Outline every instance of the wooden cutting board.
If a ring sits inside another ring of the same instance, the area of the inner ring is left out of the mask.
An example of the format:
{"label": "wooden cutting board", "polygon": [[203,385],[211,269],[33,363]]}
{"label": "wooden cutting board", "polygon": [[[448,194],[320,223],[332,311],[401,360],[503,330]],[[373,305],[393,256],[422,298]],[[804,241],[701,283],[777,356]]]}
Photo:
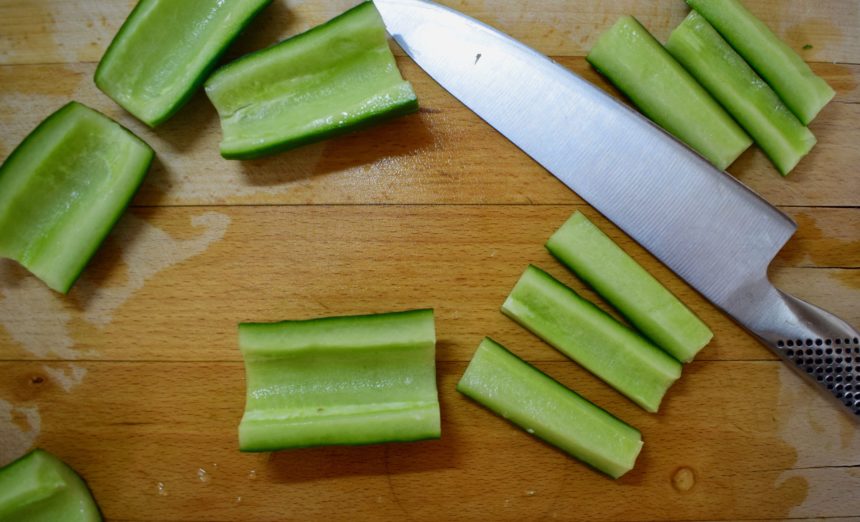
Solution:
{"label": "wooden cutting board", "polygon": [[[860,429],[848,416],[834,409],[771,354],[553,178],[446,93],[398,50],[398,65],[420,95],[421,112],[358,133],[257,161],[231,162],[218,157],[219,127],[215,111],[202,94],[157,131],[147,129],[97,90],[91,80],[95,65],[134,3],[126,0],[0,0],[0,158],[4,158],[41,119],[72,98],[98,109],[135,131],[155,148],[159,157],[133,204],[69,295],[57,295],[13,262],[0,261],[0,465],[37,446],[58,454],[86,478],[107,518],[114,520],[520,520],[524,519],[673,520],[738,520],[860,516]],[[432,306],[437,315],[437,353],[444,436],[439,441],[250,454],[238,453],[236,429],[244,403],[244,375],[236,337],[236,323],[407,309]],[[499,306],[528,262],[540,265],[590,298],[597,299],[543,250],[545,239],[576,209],[586,213],[698,313],[717,335],[668,394],[660,414],[647,414],[498,313]],[[786,180],[780,177],[758,149],[746,152],[729,171],[798,221],[799,231],[772,265],[772,279],[782,287],[860,325],[860,145],[860,5],[859,1],[746,0],[746,5],[798,50],[838,93],[811,126],[820,143]],[[524,433],[456,393],[453,387],[482,336],[489,334],[556,378],[642,430],[646,445],[635,469],[616,483]],[[502,29],[611,91],[582,58],[597,35],[623,14],[634,14],[662,40],[687,12],[681,0],[546,1],[451,0],[446,3]],[[354,2],[274,1],[229,53],[234,57],[327,20]]]}

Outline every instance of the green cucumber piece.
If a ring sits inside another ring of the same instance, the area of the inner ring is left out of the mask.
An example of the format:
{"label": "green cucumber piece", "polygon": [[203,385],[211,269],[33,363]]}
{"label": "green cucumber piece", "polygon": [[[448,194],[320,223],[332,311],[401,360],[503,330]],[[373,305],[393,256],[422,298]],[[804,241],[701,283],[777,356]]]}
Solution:
{"label": "green cucumber piece", "polygon": [[99,89],[140,120],[153,127],[167,120],[181,108],[202,84],[227,48],[247,25],[272,0],[140,0],[122,26],[99,63],[94,79]]}
{"label": "green cucumber piece", "polygon": [[479,346],[457,386],[457,390],[525,430],[616,479],[632,469],[643,445],[640,432],[556,381],[489,338],[485,338]]}
{"label": "green cucumber piece", "polygon": [[71,102],[47,118],[20,144],[0,167],[0,256],[16,260],[56,291],[64,293],[68,291],[120,216],[137,190],[154,157],[152,149],[128,130],[96,111],[76,102]]}
{"label": "green cucumber piece", "polygon": [[688,5],[704,17],[776,92],[786,105],[804,125],[808,125],[820,111],[835,95],[835,91],[821,78],[814,73],[803,59],[737,0],[687,0]]}
{"label": "green cucumber piece", "polygon": [[539,268],[529,265],[502,306],[502,312],[575,361],[647,411],[656,412],[667,389],[681,375],[681,364],[632,330],[619,323],[615,319]]}
{"label": "green cucumber piece", "polygon": [[244,323],[239,325],[239,343],[246,366],[247,394],[245,412],[239,427],[239,442],[241,451],[271,451],[288,448],[336,444],[366,444],[390,441],[409,441],[440,437],[440,417],[435,376],[435,329],[432,309],[374,315],[333,317],[309,320],[272,323]]}
{"label": "green cucumber piece", "polygon": [[694,78],[685,70],[635,18],[625,15],[600,37],[587,56],[587,60],[625,94],[649,118],[702,155],[722,171],[752,144],[752,140]]}
{"label": "green cucumber piece", "polygon": [[714,336],[705,324],[667,289],[581,213],[577,211],[550,237],[545,247],[566,266],[595,290],[654,343],[682,362],[689,362]]}
{"label": "green cucumber piece", "polygon": [[220,150],[224,158],[239,159],[258,157],[348,132],[383,119],[417,110],[417,100],[410,84],[402,79],[388,44],[384,24],[372,2],[366,2],[311,30],[266,49],[245,56],[219,69],[206,83],[206,92],[219,113],[223,134]]}
{"label": "green cucumber piece", "polygon": [[35,522],[86,522],[102,520],[98,507],[84,481],[68,466],[51,454],[43,450],[37,449],[0,469],[0,522],[18,522],[22,521]]}
{"label": "green cucumber piece", "polygon": [[785,105],[778,96],[732,48],[706,20],[694,10],[671,34],[666,45],[667,49],[731,114],[752,137],[770,159],[782,175],[787,175],[810,150],[816,142],[816,138]]}

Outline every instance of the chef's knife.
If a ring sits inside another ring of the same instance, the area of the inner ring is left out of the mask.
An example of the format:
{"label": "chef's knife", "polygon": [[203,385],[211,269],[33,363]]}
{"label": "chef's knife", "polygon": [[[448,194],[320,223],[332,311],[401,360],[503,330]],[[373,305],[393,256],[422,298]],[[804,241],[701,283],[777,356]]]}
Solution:
{"label": "chef's knife", "polygon": [[712,167],[708,162],[636,112],[538,52],[500,32],[457,11],[426,0],[374,0],[390,34],[406,53],[443,87],[667,265],[714,304],[721,308],[797,371],[860,417],[860,332],[831,313],[777,290],[767,279],[767,266],[797,228],[792,220],[729,175]]}

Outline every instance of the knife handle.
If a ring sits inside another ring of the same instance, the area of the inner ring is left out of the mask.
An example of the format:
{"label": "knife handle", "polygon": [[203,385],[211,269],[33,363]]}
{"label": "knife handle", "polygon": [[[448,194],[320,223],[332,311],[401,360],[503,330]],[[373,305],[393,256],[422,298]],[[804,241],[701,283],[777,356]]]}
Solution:
{"label": "knife handle", "polygon": [[759,312],[756,325],[746,325],[760,340],[809,381],[817,385],[844,406],[860,420],[860,331],[836,316],[816,306],[781,291],[767,283],[766,293],[762,297],[764,302],[759,301]]}

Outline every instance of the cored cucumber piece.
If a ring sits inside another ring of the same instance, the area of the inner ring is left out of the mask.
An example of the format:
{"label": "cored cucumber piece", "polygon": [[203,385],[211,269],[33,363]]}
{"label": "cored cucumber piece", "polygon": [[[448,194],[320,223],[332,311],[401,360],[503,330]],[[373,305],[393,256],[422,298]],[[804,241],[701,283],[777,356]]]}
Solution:
{"label": "cored cucumber piece", "polygon": [[246,366],[247,392],[245,412],[239,427],[239,443],[241,451],[270,451],[288,448],[335,444],[365,444],[390,441],[410,441],[440,437],[440,416],[435,377],[435,329],[432,309],[372,315],[336,317],[273,323],[244,323],[239,325],[239,343]]}
{"label": "cored cucumber piece", "polygon": [[485,338],[480,344],[456,389],[527,431],[614,478],[618,478],[632,469],[643,445],[640,432],[546,375],[489,338]]}
{"label": "cored cucumber piece", "polygon": [[202,84],[222,54],[243,29],[272,0],[140,0],[117,34],[100,62],[95,74],[95,84],[106,94],[140,120],[151,126],[155,126],[165,121],[181,108]]}
{"label": "cored cucumber piece", "polygon": [[84,481],[69,467],[50,453],[37,449],[14,462],[0,469],[0,522],[85,522],[102,520],[98,507]]}
{"label": "cored cucumber piece", "polygon": [[719,169],[725,169],[753,142],[717,102],[709,95],[634,17],[624,16],[600,37],[587,56],[587,60],[632,100],[645,115],[706,158]]}
{"label": "cored cucumber piece", "polygon": [[711,339],[713,334],[705,324],[667,289],[581,213],[577,211],[551,236],[545,245],[550,252],[623,314],[630,322],[653,342],[682,362],[689,362]]}
{"label": "cored cucumber piece", "polygon": [[251,158],[287,149],[347,132],[385,118],[418,110],[417,100],[410,84],[402,79],[388,45],[384,23],[371,1],[355,7],[324,24],[267,49],[250,54],[219,69],[206,83],[206,92],[220,114],[223,136],[220,153],[226,158]]}
{"label": "cored cucumber piece", "polygon": [[16,260],[56,291],[64,293],[68,291],[124,210],[139,186],[155,155],[149,146],[129,131],[107,117],[79,103],[71,102],[47,118],[17,147],[0,168],[0,256]]}
{"label": "cored cucumber piece", "polygon": [[681,376],[681,366],[679,362],[569,288],[538,268],[530,264],[502,306],[502,312],[575,361],[649,412],[656,412],[665,393],[671,384]]}
{"label": "cored cucumber piece", "polygon": [[700,13],[757,72],[776,92],[786,105],[804,125],[808,125],[820,111],[835,95],[835,91],[821,78],[814,73],[803,59],[737,0],[687,0],[688,5]]}
{"label": "cored cucumber piece", "polygon": [[667,49],[731,114],[752,137],[774,164],[782,175],[787,175],[816,142],[815,137],[784,104],[779,97],[732,48],[708,22],[694,10],[671,34],[666,45]]}

